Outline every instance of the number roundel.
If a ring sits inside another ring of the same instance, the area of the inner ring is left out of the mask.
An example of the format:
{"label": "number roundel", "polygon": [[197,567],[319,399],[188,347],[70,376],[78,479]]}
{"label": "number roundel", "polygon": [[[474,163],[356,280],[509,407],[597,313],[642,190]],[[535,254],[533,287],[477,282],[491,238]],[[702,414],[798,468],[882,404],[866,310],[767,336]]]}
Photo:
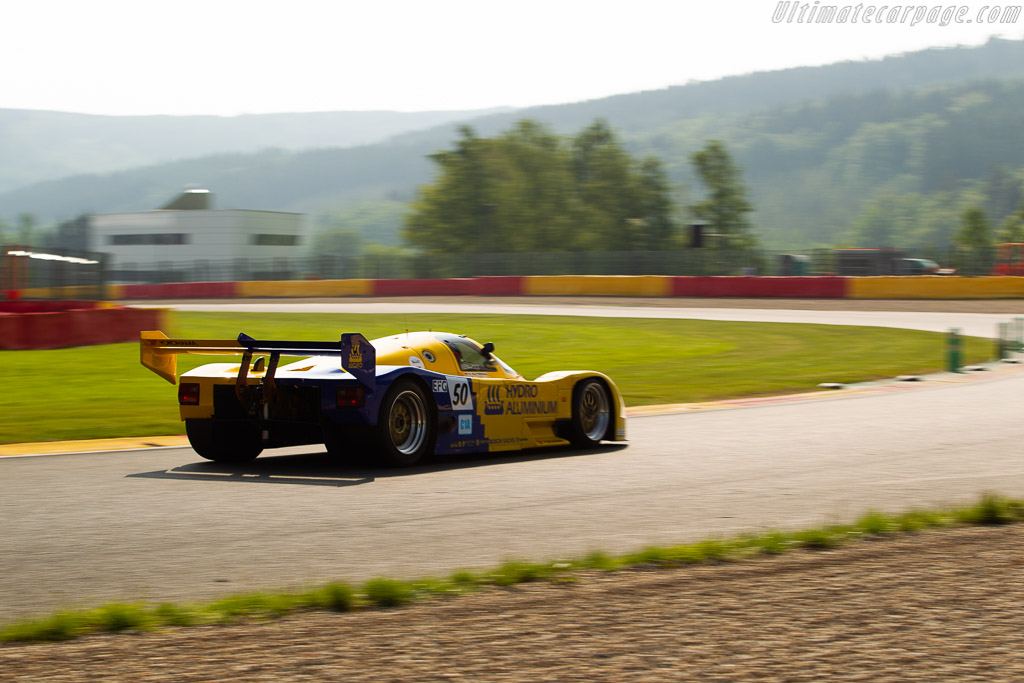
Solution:
{"label": "number roundel", "polygon": [[468,378],[452,377],[448,377],[448,383],[449,393],[452,403],[453,410],[473,410],[473,401]]}

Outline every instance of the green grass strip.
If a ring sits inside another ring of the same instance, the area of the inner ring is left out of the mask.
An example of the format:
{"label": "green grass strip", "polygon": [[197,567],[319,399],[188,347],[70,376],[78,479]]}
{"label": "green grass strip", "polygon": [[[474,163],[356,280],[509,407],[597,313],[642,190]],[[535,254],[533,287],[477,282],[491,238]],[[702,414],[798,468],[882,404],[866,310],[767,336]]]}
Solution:
{"label": "green grass strip", "polygon": [[581,571],[616,571],[643,566],[668,568],[690,565],[740,561],[759,556],[773,556],[794,551],[828,551],[856,541],[937,528],[1012,524],[1024,521],[1024,502],[995,494],[986,494],[975,504],[938,510],[915,510],[893,515],[872,509],[851,524],[826,526],[790,532],[776,530],[726,539],[710,539],[680,546],[652,547],[615,558],[597,550],[579,559],[544,562],[509,561],[491,570],[478,572],[458,570],[446,578],[399,580],[380,577],[367,580],[358,588],[338,581],[300,592],[255,592],[224,597],[210,602],[183,605],[111,603],[87,610],[61,610],[49,616],[16,622],[0,630],[0,641],[19,642],[66,640],[89,634],[138,631],[276,618],[295,613],[314,611],[348,612],[356,610],[393,608],[434,597],[458,595],[491,587],[505,587],[535,581],[563,582],[577,580]]}

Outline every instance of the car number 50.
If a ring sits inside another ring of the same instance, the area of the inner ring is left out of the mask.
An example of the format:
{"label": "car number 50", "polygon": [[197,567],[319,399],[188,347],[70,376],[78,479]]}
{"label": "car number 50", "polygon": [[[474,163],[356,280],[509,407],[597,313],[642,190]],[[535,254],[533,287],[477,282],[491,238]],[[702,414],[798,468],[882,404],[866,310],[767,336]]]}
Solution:
{"label": "car number 50", "polygon": [[470,389],[468,378],[448,378],[448,384],[453,410],[472,410],[473,406],[472,395]]}

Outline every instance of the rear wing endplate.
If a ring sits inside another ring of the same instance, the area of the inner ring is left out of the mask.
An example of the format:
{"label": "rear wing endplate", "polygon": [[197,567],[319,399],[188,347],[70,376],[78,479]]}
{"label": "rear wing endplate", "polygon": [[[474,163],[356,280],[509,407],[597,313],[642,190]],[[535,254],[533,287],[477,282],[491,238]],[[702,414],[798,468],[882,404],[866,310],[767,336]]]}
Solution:
{"label": "rear wing endplate", "polygon": [[270,367],[275,368],[280,355],[299,356],[339,356],[342,368],[372,390],[375,383],[376,355],[373,345],[360,333],[343,333],[339,342],[273,341],[256,340],[242,333],[236,340],[171,339],[161,331],[141,331],[140,336],[141,364],[174,385],[177,381],[177,371],[176,362],[178,354],[217,355],[242,355],[246,358],[239,376],[248,372],[248,364],[253,354],[271,355]]}

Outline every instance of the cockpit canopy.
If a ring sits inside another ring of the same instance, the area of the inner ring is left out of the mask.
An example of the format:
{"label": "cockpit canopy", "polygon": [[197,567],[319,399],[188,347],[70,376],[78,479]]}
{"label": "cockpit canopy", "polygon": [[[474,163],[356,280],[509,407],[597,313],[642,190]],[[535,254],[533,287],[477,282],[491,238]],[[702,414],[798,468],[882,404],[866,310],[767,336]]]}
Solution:
{"label": "cockpit canopy", "polygon": [[372,340],[377,353],[377,365],[408,365],[450,375],[474,375],[510,379],[522,378],[519,374],[493,354],[494,347],[492,343],[481,344],[466,336],[442,332],[424,332],[420,331],[401,334]]}

